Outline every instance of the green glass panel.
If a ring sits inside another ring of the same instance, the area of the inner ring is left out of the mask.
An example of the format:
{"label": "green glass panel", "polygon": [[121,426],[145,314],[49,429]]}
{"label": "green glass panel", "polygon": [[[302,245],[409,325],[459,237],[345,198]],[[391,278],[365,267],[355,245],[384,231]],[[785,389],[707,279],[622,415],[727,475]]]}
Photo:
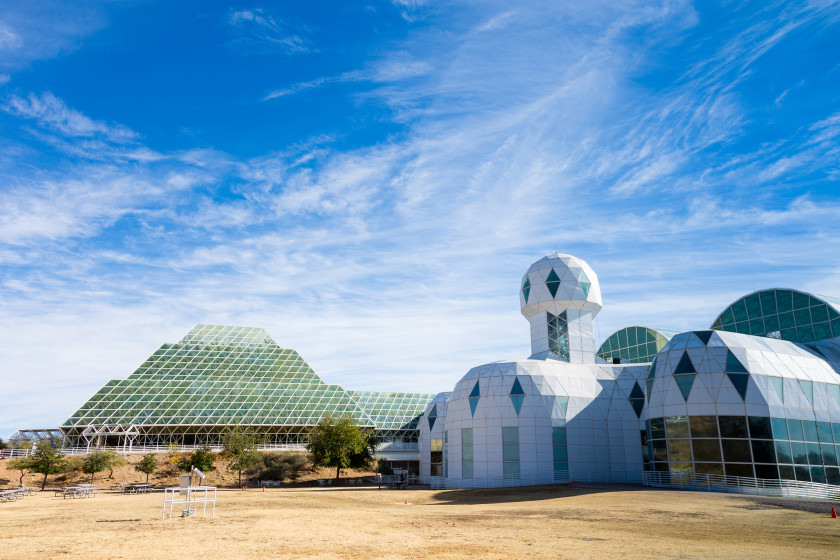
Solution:
{"label": "green glass panel", "polygon": [[732,350],[727,349],[726,372],[729,373],[748,373],[748,371],[735,356],[731,351]]}
{"label": "green glass panel", "polygon": [[744,300],[749,318],[754,319],[762,317],[762,314],[760,300],[760,296],[757,294],[752,294],[745,297]]}
{"label": "green glass panel", "polygon": [[552,268],[546,280],[546,285],[553,299],[555,297],[560,284],[560,279],[556,273]]}
{"label": "green glass panel", "polygon": [[749,378],[749,374],[742,374],[728,373],[727,375],[733,385],[742,399],[743,401],[746,395],[748,384]]}
{"label": "green glass panel", "polygon": [[783,378],[779,377],[769,377],[770,384],[774,388],[780,399],[784,404],[784,382]]}
{"label": "green glass panel", "polygon": [[684,374],[680,375],[674,375],[674,378],[685,400],[687,401],[689,394],[695,378],[697,374]]}
{"label": "green glass panel", "polygon": [[674,375],[693,373],[696,373],[694,366],[687,353],[684,351],[677,366],[674,371]]}

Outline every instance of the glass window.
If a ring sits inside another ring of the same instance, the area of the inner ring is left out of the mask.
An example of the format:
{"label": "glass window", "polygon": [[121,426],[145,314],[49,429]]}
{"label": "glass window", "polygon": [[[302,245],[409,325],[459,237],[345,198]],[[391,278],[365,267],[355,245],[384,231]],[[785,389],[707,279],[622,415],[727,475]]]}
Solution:
{"label": "glass window", "polygon": [[518,427],[502,427],[502,440],[504,444],[511,444],[515,443],[518,444],[519,440],[519,432]]}
{"label": "glass window", "polygon": [[774,442],[772,441],[753,440],[751,443],[753,455],[753,461],[756,463],[775,463],[776,461]]}
{"label": "glass window", "polygon": [[808,456],[808,462],[813,465],[822,465],[822,457],[820,447],[818,443],[813,443],[809,442],[805,444]]}
{"label": "glass window", "polygon": [[748,419],[750,437],[754,439],[772,439],[772,433],[770,419],[769,417],[762,417],[750,416]]}
{"label": "glass window", "polygon": [[840,423],[833,423],[832,425],[832,429],[835,443],[840,444]]}
{"label": "glass window", "polygon": [[778,463],[793,463],[791,452],[790,444],[786,441],[778,441],[777,439],[774,443]]}
{"label": "glass window", "polygon": [[795,474],[793,466],[789,465],[778,465],[779,471],[779,478],[787,480],[795,480]]}
{"label": "glass window", "polygon": [[800,441],[804,441],[804,438],[802,426],[802,422],[798,420],[788,419],[787,423],[790,440]]}
{"label": "glass window", "polygon": [[552,434],[553,444],[557,445],[560,444],[564,445],[567,443],[566,436],[566,428],[560,428],[554,427],[556,428],[552,428]]}
{"label": "glass window", "polygon": [[840,485],[840,469],[833,467],[826,467],[825,470],[826,482],[829,484]]}
{"label": "glass window", "polygon": [[796,477],[796,480],[802,481],[806,481],[810,482],[811,480],[809,467],[795,466],[794,469]]}
{"label": "glass window", "polygon": [[503,461],[507,462],[510,461],[519,461],[519,449],[518,444],[504,444],[503,447]]}
{"label": "glass window", "polygon": [[555,462],[567,462],[568,458],[567,447],[564,445],[557,445],[553,447],[553,456]]}
{"label": "glass window", "polygon": [[833,443],[834,439],[832,435],[831,424],[827,422],[817,422],[817,429],[819,441],[823,443]]}
{"label": "glass window", "polygon": [[811,466],[810,471],[812,482],[822,483],[826,483],[825,471],[823,467]]}
{"label": "glass window", "polygon": [[748,437],[746,417],[736,416],[719,416],[718,419],[721,437],[728,438],[746,438]]}
{"label": "glass window", "polygon": [[653,440],[653,452],[655,461],[668,461],[667,446],[665,440]]}
{"label": "glass window", "polygon": [[771,418],[771,422],[774,438],[777,439],[788,440],[788,432],[786,423],[785,419],[781,418]]}
{"label": "glass window", "polygon": [[725,463],[725,474],[729,476],[754,477],[753,464],[735,464]]}
{"label": "glass window", "polygon": [[802,424],[804,436],[804,441],[813,442],[819,441],[818,433],[815,421],[813,421],[802,420]]}
{"label": "glass window", "polygon": [[676,440],[668,439],[669,455],[671,461],[692,461],[691,455],[690,440],[686,439]]}
{"label": "glass window", "polygon": [[718,431],[717,418],[714,416],[691,416],[690,419],[691,437],[718,437]]}
{"label": "glass window", "polygon": [[462,462],[462,478],[473,478],[473,462]]}
{"label": "glass window", "polygon": [[512,476],[516,476],[520,474],[520,466],[518,460],[514,462],[503,462],[503,472],[506,477]]}
{"label": "glass window", "polygon": [[834,445],[828,444],[820,444],[821,450],[822,452],[823,464],[830,466],[838,465],[837,457]]}
{"label": "glass window", "polygon": [[756,478],[767,479],[779,479],[779,471],[777,465],[773,464],[755,464],[755,474]]}
{"label": "glass window", "polygon": [[748,440],[721,439],[725,463],[726,462],[751,462],[750,446]]}
{"label": "glass window", "polygon": [[675,473],[692,473],[692,467],[691,463],[685,462],[670,462],[670,472]]}
{"label": "glass window", "polygon": [[668,417],[665,419],[666,423],[666,434],[669,439],[676,438],[688,438],[688,420],[686,416],[676,416],[674,417]]}
{"label": "glass window", "polygon": [[693,439],[691,440],[694,453],[694,460],[699,461],[718,462],[722,461],[721,456],[720,444],[718,439]]}
{"label": "glass window", "polygon": [[793,457],[793,462],[797,464],[808,464],[808,460],[807,451],[804,443],[796,442],[790,442],[791,450]]}
{"label": "glass window", "polygon": [[724,474],[723,469],[723,465],[720,463],[695,463],[694,467],[696,473],[707,474],[715,474],[720,475]]}
{"label": "glass window", "polygon": [[664,418],[650,418],[651,437],[654,439],[661,439],[665,438],[665,423]]}

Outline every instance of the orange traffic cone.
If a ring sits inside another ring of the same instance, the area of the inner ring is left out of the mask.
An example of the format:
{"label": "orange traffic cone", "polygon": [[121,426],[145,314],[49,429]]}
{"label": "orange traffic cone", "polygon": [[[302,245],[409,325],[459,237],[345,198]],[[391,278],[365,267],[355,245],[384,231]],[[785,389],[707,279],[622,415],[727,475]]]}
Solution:
{"label": "orange traffic cone", "polygon": [[407,505],[407,499],[405,499],[404,504],[405,505]]}
{"label": "orange traffic cone", "polygon": [[244,491],[246,490],[246,486],[243,485],[242,488],[243,492]]}
{"label": "orange traffic cone", "polygon": [[833,505],[831,508],[831,518],[838,518],[837,514]]}
{"label": "orange traffic cone", "polygon": [[262,490],[262,492],[265,492],[265,488],[263,485]]}

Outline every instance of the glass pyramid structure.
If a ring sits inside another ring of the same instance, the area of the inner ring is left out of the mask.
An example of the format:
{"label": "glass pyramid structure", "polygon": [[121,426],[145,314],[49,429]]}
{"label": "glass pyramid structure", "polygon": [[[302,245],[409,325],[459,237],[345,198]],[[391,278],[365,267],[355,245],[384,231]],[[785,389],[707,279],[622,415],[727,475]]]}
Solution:
{"label": "glass pyramid structure", "polygon": [[60,426],[71,446],[109,445],[114,446],[219,445],[224,432],[232,425],[241,425],[262,436],[266,448],[303,445],[307,432],[327,414],[353,416],[361,426],[373,428],[379,440],[394,442],[417,442],[417,422],[433,394],[345,391],[341,386],[326,384],[295,350],[281,348],[264,329],[198,324],[176,344],[164,344],[125,380],[111,380]]}

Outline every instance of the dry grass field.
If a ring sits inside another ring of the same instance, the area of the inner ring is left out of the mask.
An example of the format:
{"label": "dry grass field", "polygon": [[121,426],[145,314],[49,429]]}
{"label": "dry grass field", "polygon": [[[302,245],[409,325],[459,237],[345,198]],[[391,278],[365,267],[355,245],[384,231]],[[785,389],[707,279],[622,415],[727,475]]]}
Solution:
{"label": "dry grass field", "polygon": [[161,519],[163,494],[127,495],[104,492],[91,499],[63,500],[47,491],[12,503],[0,503],[0,555],[1,559],[60,558],[169,559],[183,557],[220,558],[350,558],[478,558],[482,559],[551,558],[722,558],[745,559],[774,558],[837,558],[840,553],[840,521],[818,514],[773,507],[735,496],[682,492],[613,490],[561,486],[479,491],[381,490],[374,488],[302,488],[220,492],[215,517]]}

